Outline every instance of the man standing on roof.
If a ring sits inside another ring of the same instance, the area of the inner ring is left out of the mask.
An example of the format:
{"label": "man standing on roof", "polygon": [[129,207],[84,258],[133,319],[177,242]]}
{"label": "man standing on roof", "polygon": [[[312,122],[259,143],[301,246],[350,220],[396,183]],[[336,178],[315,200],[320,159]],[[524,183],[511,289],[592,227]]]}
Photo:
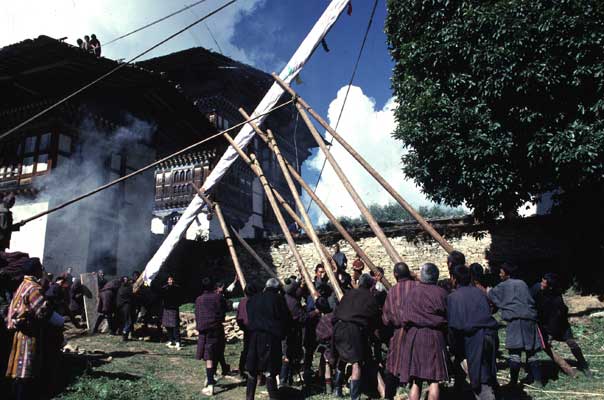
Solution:
{"label": "man standing on roof", "polygon": [[89,46],[90,51],[98,57],[102,56],[101,55],[101,44],[100,42],[97,38],[95,34],[92,34],[90,39]]}

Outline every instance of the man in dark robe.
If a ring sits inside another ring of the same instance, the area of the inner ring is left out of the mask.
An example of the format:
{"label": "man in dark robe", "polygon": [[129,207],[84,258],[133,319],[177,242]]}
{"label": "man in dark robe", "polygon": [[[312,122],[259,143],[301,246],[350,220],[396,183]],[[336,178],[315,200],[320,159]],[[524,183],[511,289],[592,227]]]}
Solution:
{"label": "man in dark robe", "polygon": [[393,330],[389,345],[386,363],[386,388],[385,399],[392,399],[396,393],[396,390],[401,381],[401,377],[402,367],[401,363],[402,357],[402,345],[404,334],[404,326],[402,320],[402,311],[408,298],[408,293],[418,284],[415,280],[411,279],[411,274],[408,267],[405,263],[401,262],[394,265],[394,274],[397,284],[389,290],[383,307],[382,320],[385,327]]}
{"label": "man in dark robe", "polygon": [[[447,298],[447,318],[449,326],[450,348],[455,355],[456,361],[467,360],[469,378],[473,391],[479,400],[495,400],[493,389],[497,382],[496,377],[497,370],[496,361],[496,355],[499,343],[497,332],[498,324],[491,314],[491,310],[485,293],[480,289],[470,285],[471,281],[470,269],[462,265],[457,265],[453,271],[453,282],[455,289]],[[466,377],[460,375],[456,377],[456,382]]]}
{"label": "man in dark robe", "polygon": [[449,279],[444,279],[438,282],[438,285],[445,289],[447,292],[451,293],[454,289],[451,278],[452,277],[454,268],[459,265],[465,265],[466,261],[465,256],[461,251],[453,250],[447,257],[447,266],[449,274]]}
{"label": "man in dark robe", "polygon": [[102,290],[107,283],[104,272],[101,268],[99,271],[98,269],[97,275],[98,289],[99,291]]}
{"label": "man in dark robe", "polygon": [[419,400],[423,382],[428,383],[429,399],[439,399],[439,382],[448,380],[446,339],[445,334],[447,325],[446,314],[446,307],[447,291],[437,285],[439,273],[438,267],[431,263],[425,263],[420,270],[420,283],[409,291],[402,313],[402,321],[405,331],[403,339],[400,379],[404,383],[410,383],[409,400]]}
{"label": "man in dark robe", "polygon": [[352,372],[350,384],[351,399],[360,399],[361,393],[362,364],[370,358],[371,354],[369,343],[369,336],[376,325],[379,317],[378,305],[370,290],[373,280],[369,274],[363,274],[359,280],[359,288],[347,291],[342,298],[334,313],[334,333],[333,337],[334,347],[340,362],[352,364]]}
{"label": "man in dark robe", "polygon": [[123,341],[127,341],[132,330],[133,326],[133,320],[132,316],[133,310],[133,292],[132,285],[127,276],[123,276],[120,287],[117,291],[116,299],[117,317],[119,329],[121,332]]}
{"label": "man in dark robe", "polygon": [[509,353],[510,377],[510,385],[517,385],[521,365],[521,354],[525,351],[528,373],[525,382],[530,383],[535,382],[542,387],[541,374],[536,353],[542,348],[537,323],[538,317],[534,301],[525,282],[516,278],[517,266],[505,262],[500,269],[500,277],[502,282],[489,291],[488,297],[500,311],[502,319],[507,322],[506,333],[506,342],[505,346]]}
{"label": "man in dark robe", "polygon": [[[316,327],[319,321],[319,315],[315,314],[307,319],[304,326],[303,344],[304,348],[303,375],[304,382],[307,384],[311,381],[313,374],[313,367],[312,367],[315,349],[317,348]],[[315,268],[315,276],[313,279],[313,284],[321,297],[329,298],[333,292],[331,285],[327,283],[326,272],[323,264],[317,264]],[[306,301],[306,309],[307,313],[311,313],[316,309],[315,304],[315,300],[310,294],[303,281],[300,286],[305,289]]]}
{"label": "man in dark robe", "polygon": [[336,243],[333,247],[334,252],[332,256],[332,258],[336,265],[338,271],[345,271],[347,267],[347,259],[345,255],[345,254],[340,251],[340,247],[338,243]]}
{"label": "man in dark robe", "polygon": [[107,320],[109,332],[114,335],[116,329],[115,322],[116,295],[122,280],[116,279],[105,284],[103,288],[99,290],[99,296],[98,300],[97,311],[99,314],[93,328],[93,333],[97,332],[103,320]]}
{"label": "man in dark robe", "polygon": [[264,292],[249,299],[247,305],[247,311],[249,324],[250,340],[246,365],[246,371],[248,375],[246,394],[246,400],[254,400],[258,375],[263,374],[266,378],[266,382],[269,398],[274,399],[278,398],[276,377],[281,367],[281,340],[284,339],[291,324],[291,317],[284,298],[279,292],[280,284],[274,277],[267,281]]}
{"label": "man in dark robe", "polygon": [[239,361],[239,371],[240,377],[245,378],[245,364],[249,347],[250,336],[248,327],[249,325],[249,321],[247,311],[247,304],[250,298],[257,294],[258,290],[254,282],[248,282],[244,290],[245,297],[240,301],[237,307],[236,321],[243,334],[243,347]]}
{"label": "man in dark robe", "polygon": [[[343,372],[336,370],[337,361],[331,350],[331,344],[333,336],[333,312],[330,307],[326,297],[321,296],[316,300],[315,305],[316,309],[321,313],[318,324],[316,326],[316,337],[318,344],[318,351],[321,355],[321,361],[324,365],[325,393],[330,394],[335,391],[336,397],[342,397]],[[335,376],[331,377],[335,371]]]}
{"label": "man in dark robe", "polygon": [[20,226],[13,224],[13,215],[10,209],[14,206],[15,202],[15,196],[11,193],[2,198],[0,202],[0,251],[4,251],[10,247],[10,242],[13,231],[18,231]]}
{"label": "man in dark robe", "polygon": [[533,296],[535,300],[539,321],[542,331],[546,348],[544,349],[553,360],[554,357],[550,350],[552,341],[556,341],[565,342],[578,363],[578,368],[589,378],[593,377],[588,364],[579,345],[574,338],[568,318],[568,308],[564,302],[562,295],[562,289],[559,276],[554,273],[546,273],[543,277],[541,281],[536,284],[533,289]]}
{"label": "man in dark robe", "polygon": [[217,362],[224,354],[225,333],[223,324],[227,310],[227,304],[224,297],[214,289],[214,285],[209,277],[202,280],[202,294],[196,299],[195,306],[195,312],[196,328],[199,333],[197,346],[196,359],[200,360],[203,359],[206,363],[206,370],[207,384],[202,390],[202,394],[209,396],[213,395],[216,382],[215,377],[215,370]]}

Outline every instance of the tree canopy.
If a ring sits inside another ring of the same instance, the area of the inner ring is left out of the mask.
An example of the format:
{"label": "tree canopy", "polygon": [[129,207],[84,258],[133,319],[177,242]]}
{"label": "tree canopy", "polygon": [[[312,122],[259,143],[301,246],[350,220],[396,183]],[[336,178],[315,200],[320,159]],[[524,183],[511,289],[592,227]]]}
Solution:
{"label": "tree canopy", "polygon": [[433,201],[453,206],[464,204],[474,209],[477,216],[491,217],[510,211],[548,191],[562,192],[561,206],[567,198],[589,195],[604,196],[604,2],[597,0],[490,0],[389,0],[386,33],[395,65],[391,85],[398,102],[396,113],[397,127],[393,135],[407,146],[408,152],[403,155],[404,172],[415,180]]}

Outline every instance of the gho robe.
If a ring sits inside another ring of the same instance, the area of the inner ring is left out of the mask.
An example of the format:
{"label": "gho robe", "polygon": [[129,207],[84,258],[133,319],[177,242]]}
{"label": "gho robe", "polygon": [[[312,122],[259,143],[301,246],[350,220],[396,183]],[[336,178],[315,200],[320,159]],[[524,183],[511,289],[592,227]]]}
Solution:
{"label": "gho robe", "polygon": [[404,333],[404,328],[402,311],[411,289],[418,285],[417,281],[405,278],[398,281],[396,285],[389,290],[384,304],[382,316],[382,322],[386,328],[391,328],[395,331],[390,339],[386,365],[387,371],[400,379],[402,371],[402,348]]}
{"label": "gho robe", "polygon": [[446,307],[447,291],[438,286],[421,282],[410,290],[403,308],[402,322],[405,329],[403,340],[400,379],[402,383],[407,383],[414,379],[429,381],[447,381],[449,377],[447,366],[448,359],[446,345],[445,333],[447,328]]}
{"label": "gho robe", "polygon": [[472,387],[477,390],[484,384],[492,385],[496,383],[496,355],[499,343],[497,333],[498,324],[491,314],[491,310],[487,297],[481,289],[471,286],[460,286],[447,297],[447,316],[449,327],[450,347],[456,355],[457,360],[467,359],[468,367],[468,373]]}

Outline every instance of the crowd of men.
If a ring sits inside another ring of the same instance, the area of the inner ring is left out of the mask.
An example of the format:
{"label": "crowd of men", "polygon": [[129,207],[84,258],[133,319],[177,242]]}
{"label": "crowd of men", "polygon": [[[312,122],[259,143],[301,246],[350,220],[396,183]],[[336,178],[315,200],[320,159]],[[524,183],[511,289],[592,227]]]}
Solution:
{"label": "crowd of men", "polygon": [[[352,278],[346,271],[347,259],[336,247],[333,258],[336,276],[345,293],[339,302],[321,264],[316,266],[313,283],[319,295],[314,299],[302,280],[290,277],[281,282],[272,277],[261,288],[251,281],[245,289],[245,297],[237,307],[237,321],[244,332],[244,343],[239,364],[240,373],[246,381],[246,399],[254,399],[258,382],[265,383],[270,399],[279,399],[279,387],[287,387],[301,371],[304,389],[316,384],[317,377],[312,372],[314,356],[319,358],[318,378],[327,392],[341,398],[344,386],[348,386],[351,399],[360,399],[362,392],[376,393],[382,384],[385,399],[393,399],[398,388],[408,386],[408,399],[419,399],[424,385],[428,388],[428,399],[439,399],[440,383],[454,379],[456,391],[471,390],[477,399],[494,399],[498,385],[496,356],[499,348],[498,323],[493,314],[499,311],[505,324],[510,386],[515,387],[521,383],[544,384],[537,357],[539,351],[551,352],[551,340],[565,341],[576,358],[580,369],[590,378],[591,373],[579,346],[573,338],[558,276],[550,273],[531,289],[518,276],[518,269],[508,262],[501,266],[498,284],[489,288],[484,270],[479,264],[465,265],[465,255],[455,250],[447,259],[450,278],[439,281],[439,269],[432,262],[422,265],[418,274],[413,274],[405,263],[394,264],[395,285],[387,293],[380,281],[383,271],[371,275],[362,272],[365,267],[357,257]],[[197,328],[200,333],[196,358],[205,360],[207,381],[202,394],[211,396],[214,392],[216,366],[219,359],[224,359],[224,332],[222,324],[229,305],[207,278],[203,284],[203,293],[196,301]],[[527,376],[519,383],[522,353],[526,356]]]}
{"label": "crowd of men", "polygon": [[89,35],[85,35],[83,40],[80,38],[77,39],[77,44],[79,48],[85,51],[95,55],[100,58],[101,54],[101,44],[96,35],[94,34]]}
{"label": "crowd of men", "polygon": [[[566,342],[582,371],[590,378],[591,372],[579,346],[573,337],[560,279],[556,274],[548,273],[531,289],[518,276],[518,269],[511,263],[501,265],[497,284],[490,285],[482,266],[478,264],[467,266],[463,253],[454,250],[446,259],[450,278],[439,280],[439,268],[433,263],[424,263],[415,275],[403,261],[394,265],[393,272],[396,283],[388,292],[383,284],[384,271],[379,268],[367,274],[359,256],[352,262],[352,275],[347,272],[348,260],[335,244],[330,267],[345,295],[339,300],[323,264],[317,264],[312,284],[316,290],[315,296],[302,279],[292,276],[281,281],[271,278],[261,285],[250,281],[244,289],[245,297],[236,305],[237,321],[244,334],[243,347],[239,361],[239,373],[246,382],[246,399],[254,399],[258,383],[265,384],[271,400],[279,398],[279,388],[290,386],[298,376],[305,391],[321,382],[326,393],[342,398],[346,386],[352,399],[360,399],[361,393],[382,393],[386,399],[392,399],[399,388],[408,387],[408,399],[419,399],[425,385],[430,399],[439,399],[441,383],[454,379],[454,390],[464,392],[467,378],[470,389],[478,399],[494,399],[498,386],[496,357],[499,347],[499,324],[492,314],[499,312],[505,323],[505,347],[508,353],[509,385],[518,386],[523,353],[528,373],[522,382],[540,385],[544,383],[537,356],[542,349],[552,357],[551,344],[553,340]],[[56,278],[45,272],[39,259],[16,253],[6,253],[2,246],[2,274],[14,274],[13,286],[2,284],[3,316],[0,326],[0,367],[5,370],[17,399],[37,399],[41,393],[53,393],[53,375],[63,341],[64,324],[67,318],[77,327],[85,322],[84,303],[85,289],[69,268]],[[136,320],[145,326],[153,321],[167,330],[167,347],[181,350],[179,307],[182,301],[182,291],[171,275],[159,290],[144,286],[135,294],[132,287],[139,274],[106,281],[103,271],[98,271],[98,318],[93,324],[95,332],[106,319],[109,333],[130,340]],[[225,298],[225,284],[204,277],[195,305],[196,328],[199,333],[196,358],[205,362],[206,380],[202,394],[213,396],[218,366],[224,375],[231,372],[225,360],[224,315],[234,308]],[[314,359],[318,358],[318,374],[314,373]],[[10,237],[10,231],[4,230],[2,235]]]}

